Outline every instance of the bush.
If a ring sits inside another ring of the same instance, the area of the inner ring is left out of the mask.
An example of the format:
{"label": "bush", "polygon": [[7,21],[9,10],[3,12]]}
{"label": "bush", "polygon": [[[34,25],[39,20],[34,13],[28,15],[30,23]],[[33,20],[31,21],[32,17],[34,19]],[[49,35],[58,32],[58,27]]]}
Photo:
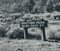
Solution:
{"label": "bush", "polygon": [[47,5],[47,8],[46,8],[48,12],[53,12],[54,10],[54,9],[53,5]]}
{"label": "bush", "polygon": [[48,32],[48,39],[55,39],[55,35],[56,31],[49,30],[51,31]]}
{"label": "bush", "polygon": [[58,40],[60,40],[60,32],[57,32],[55,35],[55,39]]}
{"label": "bush", "polygon": [[49,39],[60,40],[60,29],[56,30],[58,29],[54,30],[48,30],[50,31],[46,34],[48,34],[48,38],[46,39]]}
{"label": "bush", "polygon": [[18,28],[17,29],[9,30],[6,34],[6,36],[10,38],[10,39],[14,39],[19,38],[17,39],[24,38],[24,34],[23,36],[24,32]]}
{"label": "bush", "polygon": [[5,28],[1,27],[0,28],[0,37],[5,37],[6,32],[7,32]]}
{"label": "bush", "polygon": [[36,28],[32,28],[28,29],[28,34],[27,38],[32,39],[41,39],[41,37],[42,33],[40,29]]}
{"label": "bush", "polygon": [[29,39],[39,39],[37,40],[41,39],[41,35],[37,34],[39,35],[34,34],[36,35],[29,33],[27,37]]}
{"label": "bush", "polygon": [[56,4],[55,10],[59,12],[60,12],[60,4],[58,4],[57,6]]}

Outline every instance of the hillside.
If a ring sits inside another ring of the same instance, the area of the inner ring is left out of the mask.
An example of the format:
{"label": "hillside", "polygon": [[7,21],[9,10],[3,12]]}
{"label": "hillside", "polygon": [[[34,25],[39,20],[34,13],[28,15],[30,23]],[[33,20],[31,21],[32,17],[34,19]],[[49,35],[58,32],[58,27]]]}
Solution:
{"label": "hillside", "polygon": [[[49,14],[52,13],[53,14],[54,11],[60,12],[60,1],[59,0],[56,2],[56,0],[0,0],[1,2],[0,2],[0,12],[2,12],[0,13],[0,28],[1,30],[0,31],[1,31],[1,35],[0,35],[1,37],[11,36],[11,33],[13,38],[18,38],[18,37],[20,38],[19,36],[19,32],[20,34],[25,34],[23,33],[23,29],[20,28],[20,22],[21,20],[24,20],[23,17],[29,17],[29,14],[30,14],[30,16],[32,16],[32,18],[36,19],[34,17],[37,16],[39,14],[41,16],[43,15],[45,20],[45,16],[44,15],[46,12],[49,13]],[[16,36],[18,34],[18,37],[13,37]],[[27,16],[24,15],[27,14]],[[41,33],[39,32],[38,34]],[[29,33],[32,34],[32,33]],[[15,32],[15,31],[17,31]],[[33,15],[33,16],[32,15]],[[38,19],[39,19],[39,18]],[[38,31],[38,30],[37,31]],[[21,31],[22,31],[22,32]],[[18,33],[17,33],[18,32]],[[36,35],[35,36],[36,36]],[[22,37],[23,37],[23,36]]]}
{"label": "hillside", "polygon": [[[38,10],[40,10],[41,12],[44,12],[43,10],[46,10],[45,6],[46,6],[46,3],[47,5],[56,5],[56,3],[59,3],[60,1],[59,0],[0,0],[0,9],[4,14],[6,11],[7,13],[15,13],[15,12],[25,12],[25,13],[28,13],[28,12],[40,13]],[[42,10],[40,10],[41,8]],[[49,7],[47,6],[47,7]],[[52,11],[54,11],[52,10]],[[52,8],[51,8],[52,9]]]}

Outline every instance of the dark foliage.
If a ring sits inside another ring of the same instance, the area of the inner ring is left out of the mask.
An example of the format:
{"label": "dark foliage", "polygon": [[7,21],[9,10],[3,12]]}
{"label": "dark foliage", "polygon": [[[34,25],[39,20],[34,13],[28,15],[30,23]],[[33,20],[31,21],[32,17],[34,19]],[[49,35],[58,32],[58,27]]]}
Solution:
{"label": "dark foliage", "polygon": [[0,37],[5,37],[6,32],[7,32],[5,29],[5,28],[0,27]]}
{"label": "dark foliage", "polygon": [[34,35],[29,33],[27,36],[28,39],[39,39],[37,40],[41,39],[41,35]]}
{"label": "dark foliage", "polygon": [[47,5],[47,11],[49,12],[53,12],[54,10],[54,9],[53,5]]}
{"label": "dark foliage", "polygon": [[[20,13],[20,12],[31,13],[32,12],[32,13],[40,13],[40,11],[42,12],[43,11],[44,12],[44,6],[46,6],[47,5],[47,11],[50,12],[54,11],[54,9],[53,9],[53,4],[55,4],[56,5],[56,3],[58,3],[59,2],[59,0],[0,0],[0,6],[1,6],[1,10],[2,12],[7,12],[7,13],[16,13],[16,12],[19,12]],[[55,7],[55,10],[60,11],[60,7],[59,4]],[[36,9],[34,10],[35,5],[37,5],[37,7],[38,9]],[[40,7],[39,9],[38,7]],[[39,3],[39,5],[38,4]],[[42,6],[42,7],[41,6]],[[42,9],[42,10],[41,10]],[[39,10],[40,10],[40,11]]]}
{"label": "dark foliage", "polygon": [[56,5],[55,10],[59,12],[60,12],[60,4],[58,5]]}
{"label": "dark foliage", "polygon": [[18,38],[19,39],[24,38],[24,32],[23,31],[19,29],[15,29],[13,32],[9,33],[8,32],[6,36],[10,38],[10,39],[14,39]]}

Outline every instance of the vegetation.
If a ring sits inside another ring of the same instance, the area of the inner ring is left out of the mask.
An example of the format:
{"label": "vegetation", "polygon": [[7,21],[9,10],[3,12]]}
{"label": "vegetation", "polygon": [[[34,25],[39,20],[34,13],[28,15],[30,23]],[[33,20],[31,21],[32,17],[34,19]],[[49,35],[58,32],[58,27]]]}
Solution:
{"label": "vegetation", "polygon": [[[19,12],[32,13],[30,12],[36,13],[40,13],[44,12],[44,9],[45,5],[46,6],[48,7],[46,8],[45,9],[47,9],[48,12],[50,12],[54,11],[53,7],[54,8],[56,8],[54,9],[58,11],[60,10],[58,9],[60,4],[58,2],[60,1],[56,2],[54,2],[58,0],[0,0],[1,1],[0,4],[0,8],[1,6],[0,10],[3,12],[7,12],[9,13],[13,12],[11,13]],[[53,4],[57,6],[55,7],[53,6]],[[57,5],[57,4],[58,4],[59,5]],[[49,11],[49,10],[50,10],[51,11]]]}
{"label": "vegetation", "polygon": [[[15,39],[18,38],[19,39],[24,38],[24,32],[21,30],[17,28],[18,29],[10,30],[6,33],[6,36],[11,39]],[[11,31],[13,32],[10,32]]]}
{"label": "vegetation", "polygon": [[[19,23],[20,22],[20,20],[24,20],[22,18],[27,13],[32,15],[32,14],[40,14],[40,13],[44,13],[44,11],[50,12],[50,13],[54,11],[57,11],[60,12],[60,4],[59,1],[58,2],[54,2],[55,0],[52,1],[52,0],[0,0],[0,9],[3,14],[3,15],[0,21],[1,23],[6,23],[6,28],[2,28],[0,29],[0,35],[1,37],[5,37],[7,33],[8,37],[10,37],[10,38],[17,38],[17,37],[20,38],[20,37],[23,37],[23,35],[22,34],[25,34],[23,33],[24,32],[18,29],[13,30],[13,32],[10,33],[7,32],[11,31],[11,29],[13,29],[13,28],[11,28],[9,30],[6,30],[7,27],[12,27],[10,26],[11,24],[21,24]],[[17,13],[15,16],[11,16],[11,15],[9,15],[9,13],[13,13],[14,14],[14,13]],[[18,17],[18,16],[16,16],[19,12],[21,15]],[[35,20],[36,18],[34,17],[34,18],[31,18]],[[53,32],[50,33],[54,35],[52,37],[55,35],[53,34]],[[27,16],[30,17],[30,15]],[[4,25],[3,27],[5,26],[5,24]],[[5,15],[4,13],[6,13]],[[5,18],[2,18],[5,17]],[[21,35],[21,36],[18,36]],[[9,17],[7,18],[7,17]],[[14,27],[14,25],[13,26]],[[7,16],[8,15],[8,16]],[[35,19],[34,18],[35,18]],[[39,18],[38,18],[39,19]],[[16,26],[17,27],[17,26]],[[34,35],[33,35],[34,36]],[[50,36],[51,36],[51,35]],[[40,38],[40,37],[39,38]]]}
{"label": "vegetation", "polygon": [[7,31],[4,29],[6,28],[0,27],[0,37],[5,37],[5,35]]}
{"label": "vegetation", "polygon": [[60,4],[57,4],[55,8],[56,11],[60,12]]}

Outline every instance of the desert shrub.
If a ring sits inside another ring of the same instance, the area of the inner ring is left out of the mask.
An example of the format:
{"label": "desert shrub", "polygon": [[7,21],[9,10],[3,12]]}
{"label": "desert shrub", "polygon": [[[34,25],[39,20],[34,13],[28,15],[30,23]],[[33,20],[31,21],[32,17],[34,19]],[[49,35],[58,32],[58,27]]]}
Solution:
{"label": "desert shrub", "polygon": [[34,34],[36,35],[29,33],[27,37],[29,39],[39,39],[37,40],[41,39],[41,35],[37,34],[39,35]]}
{"label": "desert shrub", "polygon": [[23,51],[23,50],[19,48],[15,51]]}
{"label": "desert shrub", "polygon": [[48,32],[48,39],[55,39],[55,35],[56,31],[49,30],[51,31]]}
{"label": "desert shrub", "polygon": [[49,39],[60,40],[60,29],[58,30],[49,30],[48,34],[48,38],[46,39]]}
{"label": "desert shrub", "polygon": [[27,38],[32,39],[41,39],[42,31],[40,29],[36,28],[31,28],[29,29],[28,30],[28,34]]}
{"label": "desert shrub", "polygon": [[17,39],[23,38],[23,36],[24,32],[18,28],[17,29],[11,30],[9,30],[6,34],[6,36],[10,38],[10,39],[14,39],[19,38]]}
{"label": "desert shrub", "polygon": [[7,32],[5,28],[1,27],[0,28],[0,37],[5,37],[6,32]]}
{"label": "desert shrub", "polygon": [[58,40],[60,40],[60,32],[57,32],[55,35],[55,39]]}

